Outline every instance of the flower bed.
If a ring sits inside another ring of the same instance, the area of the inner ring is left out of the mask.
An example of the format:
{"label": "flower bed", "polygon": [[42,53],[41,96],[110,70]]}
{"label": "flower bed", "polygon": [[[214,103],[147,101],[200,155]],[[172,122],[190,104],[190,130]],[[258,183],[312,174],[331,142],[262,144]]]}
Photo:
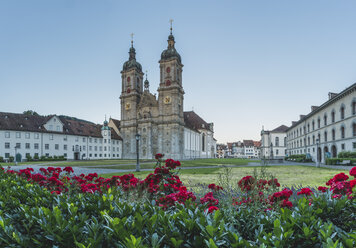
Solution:
{"label": "flower bed", "polygon": [[132,174],[116,176],[107,179],[100,177],[95,173],[74,175],[72,167],[41,169],[40,173],[36,173],[30,168],[18,172],[11,170],[0,170],[0,247],[151,247],[260,247],[337,247],[341,242],[344,247],[356,247],[356,214],[355,188],[356,167],[352,169],[348,175],[341,173],[336,175],[317,189],[304,188],[300,189],[281,189],[277,178],[260,178],[254,175],[243,177],[238,183],[235,189],[214,184],[207,185],[202,192],[193,192],[183,185],[176,169],[180,167],[180,162],[169,159],[162,161],[163,155],[156,155],[157,165],[155,171],[141,181]]}

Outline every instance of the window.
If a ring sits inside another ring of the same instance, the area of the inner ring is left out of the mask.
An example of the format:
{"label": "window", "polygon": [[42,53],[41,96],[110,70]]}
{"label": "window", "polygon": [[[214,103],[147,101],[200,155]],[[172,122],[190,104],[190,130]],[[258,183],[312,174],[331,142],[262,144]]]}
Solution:
{"label": "window", "polygon": [[205,134],[203,134],[202,137],[202,151],[205,152]]}
{"label": "window", "polygon": [[343,119],[344,119],[345,115],[345,108],[343,105],[340,109],[340,118]]}
{"label": "window", "polygon": [[304,134],[306,134],[306,127],[304,125],[303,130]]}
{"label": "window", "polygon": [[308,137],[308,146],[310,146],[310,137]]}
{"label": "window", "polygon": [[35,139],[39,139],[39,134],[37,133],[35,133],[34,136]]}
{"label": "window", "polygon": [[30,133],[26,132],[28,133],[25,133],[25,138],[28,139],[30,138]]}
{"label": "window", "polygon": [[5,144],[5,149],[9,149],[10,148],[10,144],[11,143],[7,142]]}
{"label": "window", "polygon": [[59,144],[55,144],[55,150],[59,150]]}
{"label": "window", "polygon": [[49,150],[49,144],[45,144],[45,149],[48,150]]}
{"label": "window", "polygon": [[102,151],[102,147],[100,145],[99,150],[100,151]]}
{"label": "window", "polygon": [[277,148],[276,150],[276,155],[280,154],[279,153],[279,150]]}
{"label": "window", "polygon": [[107,141],[108,140],[104,139],[104,143],[107,143]]}
{"label": "window", "polygon": [[16,132],[16,138],[21,138],[21,133],[20,132]]}
{"label": "window", "polygon": [[92,143],[92,138],[89,138],[89,142]]}
{"label": "window", "polygon": [[27,157],[25,158],[30,157],[30,153],[26,153],[25,155]]}
{"label": "window", "polygon": [[53,140],[53,134],[50,134],[49,139],[52,140]]}
{"label": "window", "polygon": [[86,138],[83,138],[83,142],[86,142]]}
{"label": "window", "polygon": [[60,126],[56,126],[56,131],[60,132],[58,131],[60,131]]}
{"label": "window", "polygon": [[314,132],[315,128],[315,123],[313,119],[312,124],[312,129]]}
{"label": "window", "polygon": [[343,125],[341,128],[341,138],[345,138],[345,128]]}
{"label": "window", "polygon": [[92,157],[92,154],[89,154],[89,157]]}
{"label": "window", "polygon": [[331,120],[333,124],[335,121],[335,113],[333,110],[331,114]]}
{"label": "window", "polygon": [[104,157],[106,157],[106,154],[104,154]]}
{"label": "window", "polygon": [[107,147],[105,145],[104,150],[105,151],[107,151]]}
{"label": "window", "polygon": [[49,153],[46,153],[45,156],[48,157],[49,157]]}
{"label": "window", "polygon": [[356,142],[353,142],[353,148],[356,149]]}
{"label": "window", "polygon": [[308,122],[307,127],[308,134],[310,131],[310,124]]}
{"label": "window", "polygon": [[67,136],[64,136],[63,139],[65,141],[67,141]]}
{"label": "window", "polygon": [[99,154],[99,157],[102,157],[102,154]]}
{"label": "window", "polygon": [[344,150],[345,150],[345,144],[343,144],[345,143],[341,144],[341,149]]}
{"label": "window", "polygon": [[65,154],[62,156],[67,157],[67,153],[63,153]]}
{"label": "window", "polygon": [[315,136],[313,134],[312,140],[314,146],[315,143]]}
{"label": "window", "polygon": [[78,136],[77,138],[76,136],[75,141],[78,142],[79,140]]}
{"label": "window", "polygon": [[86,150],[86,146],[83,146],[83,150]]}
{"label": "window", "polygon": [[94,154],[94,157],[97,157],[97,154]]}
{"label": "window", "polygon": [[326,127],[327,123],[327,115],[324,115],[324,124]]}
{"label": "window", "polygon": [[319,132],[318,137],[319,144],[321,141],[321,136]]}
{"label": "window", "polygon": [[39,153],[34,153],[34,157],[36,160],[39,156]]}
{"label": "window", "polygon": [[327,142],[327,132],[325,130],[324,135],[324,141]]}
{"label": "window", "polygon": [[97,143],[97,139],[95,137],[94,142]]}
{"label": "window", "polygon": [[64,145],[63,148],[65,150],[67,150],[67,145]]}
{"label": "window", "polygon": [[92,151],[92,146],[89,146],[89,151]]}
{"label": "window", "polygon": [[356,113],[356,101],[355,99],[352,103],[352,114],[355,115]]}
{"label": "window", "polygon": [[96,147],[95,145],[94,150],[97,151],[97,146]]}
{"label": "window", "polygon": [[39,143],[34,143],[34,149],[39,149]]}
{"label": "window", "polygon": [[333,128],[332,133],[332,140],[335,140],[335,130]]}
{"label": "window", "polygon": [[320,117],[317,121],[318,128],[320,128]]}
{"label": "window", "polygon": [[10,132],[5,132],[5,138],[10,138]]}
{"label": "window", "polygon": [[25,146],[26,149],[30,149],[30,143],[26,143]]}
{"label": "window", "polygon": [[356,123],[353,123],[353,136],[356,136]]}
{"label": "window", "polygon": [[5,158],[9,158],[10,157],[10,153],[5,153]]}

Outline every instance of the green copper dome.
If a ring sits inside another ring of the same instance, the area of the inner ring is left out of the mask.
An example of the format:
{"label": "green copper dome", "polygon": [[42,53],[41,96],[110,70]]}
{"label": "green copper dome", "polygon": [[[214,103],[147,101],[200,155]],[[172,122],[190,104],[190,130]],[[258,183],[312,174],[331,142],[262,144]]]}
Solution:
{"label": "green copper dome", "polygon": [[174,46],[175,42],[174,37],[171,32],[171,34],[168,37],[168,45],[167,49],[162,52],[161,55],[161,60],[167,60],[173,58],[179,59],[178,60],[180,64],[181,62],[181,57],[177,51],[176,50]]}
{"label": "green copper dome", "polygon": [[133,46],[130,48],[129,55],[129,60],[125,62],[123,66],[123,70],[127,70],[133,68],[135,68],[139,70],[140,71],[142,71],[142,67],[141,64],[136,61],[135,55],[136,55],[135,49]]}
{"label": "green copper dome", "polygon": [[102,130],[110,130],[110,127],[108,126],[108,122],[109,121],[105,120],[101,129]]}

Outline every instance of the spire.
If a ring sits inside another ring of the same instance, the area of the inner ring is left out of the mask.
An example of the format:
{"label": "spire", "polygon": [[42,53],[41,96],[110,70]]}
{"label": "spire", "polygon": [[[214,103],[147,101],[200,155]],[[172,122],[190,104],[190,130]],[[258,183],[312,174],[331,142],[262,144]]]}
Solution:
{"label": "spire", "polygon": [[135,49],[133,46],[133,39],[134,33],[132,33],[130,34],[131,38],[131,47],[129,51],[129,60],[137,59],[135,57],[136,54]]}
{"label": "spire", "polygon": [[144,82],[144,89],[145,91],[149,91],[149,82],[147,78],[147,74],[148,74],[146,70],[146,80]]}
{"label": "spire", "polygon": [[170,33],[172,36],[172,27],[173,19],[171,19],[169,20],[170,24]]}
{"label": "spire", "polygon": [[172,33],[172,27],[173,19],[171,19],[169,20],[170,24],[170,35],[168,37],[168,48],[174,48],[175,40],[174,42],[174,37]]}

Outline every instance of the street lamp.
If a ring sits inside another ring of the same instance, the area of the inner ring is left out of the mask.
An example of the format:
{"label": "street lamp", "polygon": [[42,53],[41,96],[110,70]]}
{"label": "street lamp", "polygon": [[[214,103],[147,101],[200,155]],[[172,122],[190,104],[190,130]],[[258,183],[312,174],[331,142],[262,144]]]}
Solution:
{"label": "street lamp", "polygon": [[140,137],[141,135],[137,133],[135,136],[136,142],[136,151],[137,155],[136,153],[137,157],[136,170],[136,172],[138,172],[140,171],[139,156],[139,143]]}
{"label": "street lamp", "polygon": [[317,149],[317,156],[316,167],[319,168],[320,168],[321,153],[321,151],[319,154],[319,148],[320,140],[318,139],[316,139]]}
{"label": "street lamp", "polygon": [[14,158],[16,167],[17,165],[17,157],[16,159],[17,155],[16,157],[17,153],[17,150],[18,146],[17,145],[13,148],[15,148],[15,155]]}

